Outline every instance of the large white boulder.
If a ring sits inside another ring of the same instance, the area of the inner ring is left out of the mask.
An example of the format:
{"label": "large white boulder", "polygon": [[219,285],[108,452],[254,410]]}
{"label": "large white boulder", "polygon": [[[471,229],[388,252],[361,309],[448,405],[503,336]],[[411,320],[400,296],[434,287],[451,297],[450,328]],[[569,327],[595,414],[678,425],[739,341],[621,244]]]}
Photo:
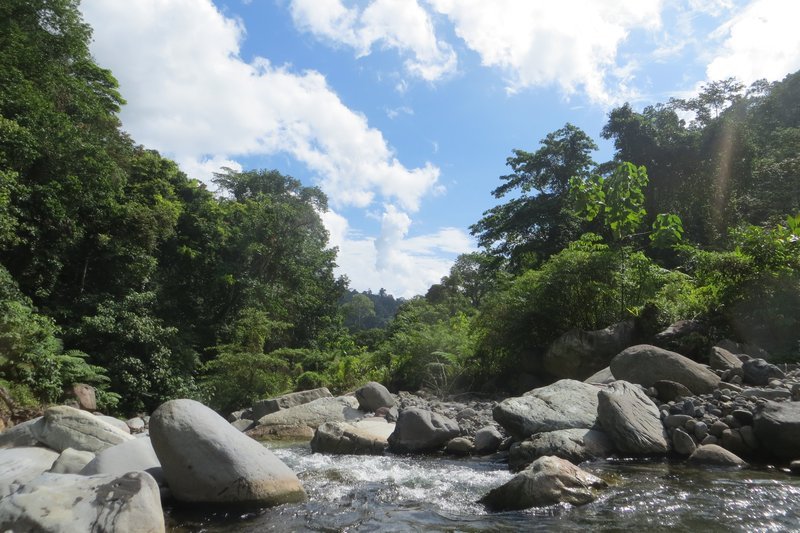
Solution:
{"label": "large white boulder", "polygon": [[45,412],[38,430],[38,437],[41,442],[50,448],[60,452],[68,448],[96,453],[110,447],[134,438],[129,434],[90,413],[67,406],[61,405],[48,408]]}
{"label": "large white boulder", "polygon": [[261,444],[238,431],[214,411],[196,401],[181,399],[163,403],[152,415],[150,421],[150,436],[171,492],[176,499],[185,502],[236,502],[275,505],[306,500],[306,494],[299,480],[293,471]]}
{"label": "large white boulder", "polygon": [[7,495],[11,489],[12,484],[16,482],[24,483],[40,475],[51,468],[53,464],[60,455],[56,452],[42,447],[18,447],[0,451],[0,497]]}
{"label": "large white boulder", "polygon": [[361,455],[382,455],[387,445],[387,436],[371,433],[367,430],[359,428],[345,422],[326,422],[317,429],[310,443],[311,448],[314,453]]}
{"label": "large white boulder", "polygon": [[144,471],[150,474],[160,486],[164,484],[164,478],[162,468],[149,437],[141,437],[120,444],[102,451],[79,472],[84,475],[109,474],[119,475],[133,471]]}
{"label": "large white boulder", "polygon": [[95,458],[95,454],[91,452],[75,450],[71,448],[66,448],[59,456],[48,471],[52,473],[69,474],[78,474],[91,461]]}
{"label": "large white boulder", "polygon": [[599,390],[597,386],[579,381],[564,379],[547,386],[535,389],[520,397],[508,398],[497,405],[493,410],[493,417],[506,431],[519,441],[537,433],[568,429],[583,428],[588,429],[597,425],[597,395]]}
{"label": "large white boulder", "polygon": [[23,531],[69,532],[87,531],[98,532],[124,532],[159,533],[165,531],[165,526],[159,491],[155,481],[148,474],[141,472],[132,472],[122,476],[104,475],[87,477],[74,474],[45,473],[31,480],[15,485],[12,492],[0,498],[0,530]]}

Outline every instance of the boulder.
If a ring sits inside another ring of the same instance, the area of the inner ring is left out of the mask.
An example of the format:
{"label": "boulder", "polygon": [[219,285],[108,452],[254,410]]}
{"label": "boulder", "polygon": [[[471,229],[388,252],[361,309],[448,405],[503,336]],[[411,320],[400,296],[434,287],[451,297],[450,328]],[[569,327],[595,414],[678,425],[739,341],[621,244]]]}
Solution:
{"label": "boulder", "polygon": [[744,343],[738,343],[728,339],[724,339],[716,343],[717,346],[726,350],[736,355],[745,355],[752,358],[756,358],[769,359],[769,354],[763,349],[755,345]]}
{"label": "boulder", "polygon": [[95,415],[100,419],[119,429],[125,433],[131,434],[130,428],[126,422],[114,417],[109,416],[105,415]]}
{"label": "boulder", "polygon": [[522,440],[536,433],[552,431],[563,429],[590,428],[595,427],[597,420],[597,386],[573,380],[561,380],[548,386],[535,389],[520,397],[509,398],[499,403],[493,410],[493,417],[507,432],[518,440]]}
{"label": "boulder", "polygon": [[447,442],[445,446],[445,452],[452,455],[468,455],[474,452],[475,447],[473,441],[468,437],[459,436],[461,437],[456,437]]}
{"label": "boulder", "polygon": [[92,412],[97,410],[96,395],[95,388],[89,385],[81,383],[73,385],[69,392],[71,397],[74,398],[78,408],[84,410]]}
{"label": "boulder", "polygon": [[551,344],[543,358],[543,369],[553,377],[570,379],[583,380],[607,366],[614,356],[633,343],[635,327],[633,320],[626,320],[603,329],[594,331],[574,330],[565,333]]}
{"label": "boulder", "polygon": [[672,434],[673,444],[673,448],[678,455],[689,456],[697,449],[697,445],[692,436],[682,429],[677,427]]}
{"label": "boulder", "polygon": [[321,398],[332,398],[332,393],[325,387],[315,389],[291,393],[275,398],[260,400],[253,403],[251,416],[253,420],[258,420],[267,415],[273,413],[308,403]]}
{"label": "boulder", "polygon": [[394,422],[390,422],[384,418],[375,416],[377,417],[368,417],[357,420],[350,423],[353,426],[362,431],[381,437],[385,440],[394,432],[396,425]]}
{"label": "boulder", "polygon": [[24,483],[37,477],[51,468],[53,464],[59,456],[57,452],[41,447],[18,447],[0,450],[0,498],[10,494],[12,483]]}
{"label": "boulder", "polygon": [[797,458],[800,451],[800,402],[781,402],[767,401],[765,405],[755,414],[753,427],[755,436],[763,449],[777,457],[791,460]]}
{"label": "boulder", "polygon": [[740,392],[740,396],[747,398],[759,398],[767,400],[792,400],[792,394],[789,390],[785,389],[752,388],[746,388]]}
{"label": "boulder", "polygon": [[42,424],[42,416],[37,418],[23,422],[6,429],[0,433],[0,449],[19,447],[27,447],[39,445],[38,435]]}
{"label": "boulder", "polygon": [[706,326],[701,322],[694,320],[681,320],[672,324],[667,328],[654,336],[653,344],[665,349],[685,354],[697,360],[706,348],[708,340],[706,336],[707,330]]}
{"label": "boulder", "polygon": [[154,478],[159,486],[165,485],[164,475],[159,461],[149,437],[143,437],[128,441],[102,451],[79,472],[83,475],[110,474],[119,475],[133,471],[141,471],[146,472]]}
{"label": "boulder", "polygon": [[96,531],[100,532],[133,531],[145,533],[165,532],[165,525],[158,487],[152,477],[143,472],[132,472],[119,476],[108,475],[87,477],[73,474],[61,474],[45,473],[33,479],[16,486],[14,492],[0,498],[0,530],[65,532],[70,531]]}
{"label": "boulder", "polygon": [[394,431],[388,438],[389,449],[395,453],[409,453],[435,451],[439,449],[447,442],[460,434],[459,426],[454,420],[437,413],[414,407],[401,411]]}
{"label": "boulder", "polygon": [[658,399],[664,402],[674,401],[675,400],[682,397],[689,397],[693,395],[688,388],[681,384],[673,381],[665,380],[658,380],[653,385],[656,391]]}
{"label": "boulder", "polygon": [[305,501],[306,494],[297,476],[265,447],[238,431],[211,409],[194,400],[182,399],[165,402],[151,415],[150,432],[153,447],[162,466],[164,476],[172,494],[177,500],[187,502],[254,503],[268,505]]}
{"label": "boulder", "polygon": [[751,385],[762,386],[768,385],[772,379],[781,379],[785,378],[785,374],[776,366],[767,362],[763,359],[757,358],[744,362],[742,366],[744,382]]}
{"label": "boulder", "polygon": [[69,448],[97,453],[104,449],[135,438],[128,433],[92,414],[67,406],[62,406],[49,407],[44,414],[38,437],[42,443],[59,452]]}
{"label": "boulder", "polygon": [[606,486],[605,482],[593,475],[579,468],[568,461],[555,457],[546,456],[536,460],[530,466],[503,485],[492,490],[479,501],[492,511],[520,510],[534,507],[551,505],[564,502],[580,506],[596,499],[591,489]]}
{"label": "boulder", "polygon": [[284,409],[264,416],[257,421],[256,427],[247,434],[252,434],[253,431],[259,431],[265,434],[271,428],[277,431],[275,437],[287,433],[295,433],[291,428],[305,429],[312,436],[317,427],[326,422],[350,422],[363,417],[364,413],[358,410],[358,404],[355,398],[345,396],[336,398],[330,397],[319,398],[310,402]]}
{"label": "boulder", "polygon": [[606,457],[614,451],[613,443],[604,432],[593,429],[567,429],[536,434],[524,441],[512,445],[509,454],[509,467],[511,471],[521,471],[536,459],[543,456],[554,456],[562,458],[577,464],[586,460]]}
{"label": "boulder", "polygon": [[674,381],[683,385],[695,394],[708,394],[718,387],[721,380],[717,375],[706,367],[679,354],[650,345],[637,345],[626,349],[616,356],[612,361],[610,367],[615,378],[649,387],[653,386],[655,382],[662,380]]}
{"label": "boulder", "polygon": [[388,443],[386,436],[373,434],[344,422],[327,422],[318,427],[310,443],[311,450],[315,453],[361,455],[382,455]]}
{"label": "boulder", "polygon": [[715,346],[710,349],[709,360],[709,365],[712,369],[725,371],[743,367],[742,361],[733,353],[719,346]]}
{"label": "boulder", "polygon": [[383,407],[390,408],[395,405],[394,399],[386,387],[379,383],[372,381],[367,383],[355,391],[355,396],[359,404],[359,409],[368,412],[374,412]]}
{"label": "boulder", "polygon": [[484,455],[496,452],[499,448],[503,440],[503,437],[499,430],[494,426],[486,426],[476,431],[474,438],[475,453],[479,455]]}
{"label": "boulder", "polygon": [[622,452],[639,455],[660,454],[668,451],[668,443],[658,408],[639,386],[622,381],[617,381],[598,394],[598,420],[601,427],[609,436],[616,449]]}
{"label": "boulder", "polygon": [[231,421],[231,425],[240,432],[244,432],[252,428],[254,424],[253,420],[243,419],[239,419],[232,422]]}
{"label": "boulder", "polygon": [[78,474],[91,461],[95,458],[95,454],[91,452],[75,450],[71,448],[66,448],[58,457],[49,470],[50,473],[71,474]]}
{"label": "boulder", "polygon": [[611,383],[617,379],[614,376],[611,372],[610,367],[605,367],[583,381],[586,383],[595,384],[607,384]]}
{"label": "boulder", "polygon": [[729,466],[740,467],[745,466],[748,464],[735,454],[715,444],[704,444],[697,447],[688,460],[690,463],[720,466]]}

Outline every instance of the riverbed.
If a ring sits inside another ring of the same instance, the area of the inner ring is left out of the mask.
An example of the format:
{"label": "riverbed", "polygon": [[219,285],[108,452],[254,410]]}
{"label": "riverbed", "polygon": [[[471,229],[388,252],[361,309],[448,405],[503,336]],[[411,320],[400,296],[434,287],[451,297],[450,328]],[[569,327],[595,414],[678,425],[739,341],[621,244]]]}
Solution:
{"label": "riverbed", "polygon": [[649,461],[609,460],[584,463],[582,467],[607,481],[610,487],[598,492],[598,500],[581,507],[560,505],[520,512],[488,513],[476,501],[490,490],[513,477],[501,459],[405,456],[335,456],[312,454],[307,443],[284,446],[270,445],[272,451],[297,473],[309,494],[309,502],[269,509],[244,511],[166,507],[168,528],[177,532],[341,531],[658,531],[800,531],[800,477],[769,467],[739,470],[689,467],[681,462],[662,459]]}

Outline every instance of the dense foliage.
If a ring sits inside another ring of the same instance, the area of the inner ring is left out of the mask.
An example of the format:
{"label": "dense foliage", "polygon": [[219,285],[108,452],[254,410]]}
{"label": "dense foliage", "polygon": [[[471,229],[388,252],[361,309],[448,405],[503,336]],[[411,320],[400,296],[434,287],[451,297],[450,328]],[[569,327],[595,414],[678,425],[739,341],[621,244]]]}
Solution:
{"label": "dense foliage", "polygon": [[258,398],[297,389],[325,386],[342,393],[369,379],[382,380],[394,389],[427,387],[441,393],[480,387],[504,388],[525,373],[538,374],[540,355],[555,338],[573,328],[595,329],[632,316],[659,328],[677,319],[696,318],[720,335],[761,345],[777,358],[800,360],[800,93],[800,72],[776,83],[759,82],[747,88],[731,79],[709,84],[695,98],[636,109],[626,104],[611,111],[601,135],[615,144],[615,159],[598,165],[591,157],[597,146],[590,136],[570,123],[546,136],[535,150],[514,149],[507,161],[511,171],[491,193],[499,202],[471,227],[483,250],[458,257],[448,275],[421,296],[405,301],[385,293],[347,291],[347,280],[334,277],[336,250],[329,248],[320,215],[327,208],[325,194],[275,170],[225,171],[217,175],[215,193],[183,174],[175,163],[137,144],[120,129],[118,113],[124,102],[112,73],[97,66],[88,52],[91,29],[81,20],[76,0],[7,0],[0,4],[0,382],[20,403],[56,402],[73,382],[95,384],[103,410],[147,411],[169,397],[197,397],[222,410],[236,409]]}

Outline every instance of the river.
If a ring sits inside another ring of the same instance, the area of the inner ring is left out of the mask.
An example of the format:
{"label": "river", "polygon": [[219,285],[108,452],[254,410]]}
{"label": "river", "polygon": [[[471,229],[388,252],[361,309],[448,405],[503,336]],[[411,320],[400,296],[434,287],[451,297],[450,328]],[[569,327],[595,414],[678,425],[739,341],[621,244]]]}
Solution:
{"label": "river", "polygon": [[689,531],[705,533],[715,531],[800,531],[800,477],[770,468],[738,470],[690,467],[679,462],[660,459],[652,461],[599,461],[582,465],[585,469],[606,480],[610,487],[598,493],[597,501],[580,507],[554,506],[521,512],[487,513],[475,500],[512,477],[504,463],[483,459],[455,459],[446,457],[368,456],[330,456],[311,453],[307,443],[271,448],[301,478],[309,495],[309,502],[257,511],[241,512],[167,507],[168,528],[177,532],[354,531]]}

